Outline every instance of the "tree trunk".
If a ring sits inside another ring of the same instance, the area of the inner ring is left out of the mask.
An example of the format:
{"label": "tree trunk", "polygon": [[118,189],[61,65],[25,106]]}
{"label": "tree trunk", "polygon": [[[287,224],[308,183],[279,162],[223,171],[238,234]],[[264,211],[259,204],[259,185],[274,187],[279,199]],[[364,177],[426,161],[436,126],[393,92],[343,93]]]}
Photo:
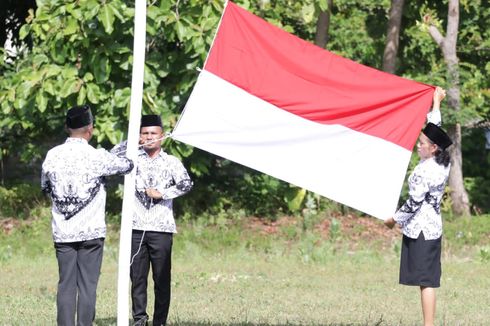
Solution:
{"label": "tree trunk", "polygon": [[461,133],[461,127],[459,123],[449,129],[448,133],[454,142],[450,149],[451,161],[451,168],[449,178],[450,196],[451,196],[453,212],[458,215],[470,215],[469,205],[469,201],[467,193],[464,187],[462,169]]}
{"label": "tree trunk", "polygon": [[325,48],[329,38],[329,31],[330,19],[331,9],[333,4],[333,0],[328,0],[328,7],[326,11],[321,11],[318,18],[316,27],[315,44],[323,48]]}
{"label": "tree trunk", "polygon": [[[460,111],[460,93],[458,60],[456,49],[459,19],[459,0],[449,0],[447,31],[444,38],[436,26],[430,24],[429,28],[429,33],[441,49],[447,66],[447,79],[448,88],[447,95],[449,108],[455,111]],[[450,148],[451,160],[451,168],[449,178],[449,185],[453,212],[457,215],[470,215],[470,208],[468,196],[464,186],[462,167],[461,132],[461,125],[457,122],[454,127],[449,128],[448,132],[454,142]]]}
{"label": "tree trunk", "polygon": [[383,58],[383,71],[394,74],[396,69],[396,61],[399,44],[399,36],[401,27],[401,23],[403,11],[404,0],[391,0],[391,6],[389,14],[389,18],[387,31],[386,42]]}

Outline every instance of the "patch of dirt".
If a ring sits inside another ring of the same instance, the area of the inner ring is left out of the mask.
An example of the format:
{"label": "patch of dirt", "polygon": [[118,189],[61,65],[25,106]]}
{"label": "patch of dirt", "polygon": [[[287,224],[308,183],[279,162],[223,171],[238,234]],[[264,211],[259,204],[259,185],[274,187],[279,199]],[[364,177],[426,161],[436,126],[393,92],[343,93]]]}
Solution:
{"label": "patch of dirt", "polygon": [[0,227],[3,232],[4,233],[8,235],[9,234],[16,228],[17,228],[22,224],[19,220],[11,218],[7,218],[3,219],[0,219]]}
{"label": "patch of dirt", "polygon": [[245,226],[248,229],[259,232],[259,233],[267,235],[271,235],[280,233],[284,227],[291,226],[296,226],[302,221],[298,218],[287,216],[283,216],[274,221],[264,218],[254,217],[250,217],[246,219]]}
{"label": "patch of dirt", "polygon": [[[400,228],[396,226],[392,229],[387,228],[382,221],[373,217],[363,217],[350,214],[345,215],[337,214],[333,214],[332,216],[326,217],[318,222],[313,227],[313,231],[319,233],[323,239],[327,240],[334,236],[349,240],[354,243],[359,242],[370,244],[369,243],[379,242],[391,245],[393,241],[395,241],[401,238],[401,232]],[[301,229],[303,221],[301,217],[283,216],[274,221],[256,217],[251,217],[246,220],[246,228],[259,232],[266,235],[283,234],[288,227]]]}

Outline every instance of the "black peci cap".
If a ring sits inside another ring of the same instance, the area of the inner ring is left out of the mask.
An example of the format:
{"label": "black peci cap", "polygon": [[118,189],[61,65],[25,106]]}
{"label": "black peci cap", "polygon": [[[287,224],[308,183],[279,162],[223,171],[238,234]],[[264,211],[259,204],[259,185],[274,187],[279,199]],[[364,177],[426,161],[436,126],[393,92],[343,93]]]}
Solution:
{"label": "black peci cap", "polygon": [[161,117],[158,115],[143,115],[141,118],[141,123],[140,127],[158,126],[159,127],[163,128]]}
{"label": "black peci cap", "polygon": [[443,129],[434,124],[429,122],[426,126],[422,131],[433,143],[437,145],[442,149],[444,150],[452,144],[452,140],[451,139]]}
{"label": "black peci cap", "polygon": [[87,105],[82,106],[75,106],[69,109],[66,116],[66,124],[68,128],[72,129],[76,129],[84,127],[94,122],[90,107]]}

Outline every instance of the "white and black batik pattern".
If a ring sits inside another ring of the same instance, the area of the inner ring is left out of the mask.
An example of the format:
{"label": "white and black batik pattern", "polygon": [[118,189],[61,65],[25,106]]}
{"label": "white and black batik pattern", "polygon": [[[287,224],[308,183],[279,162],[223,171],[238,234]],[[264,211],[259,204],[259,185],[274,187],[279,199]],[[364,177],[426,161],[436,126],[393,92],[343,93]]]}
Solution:
{"label": "white and black batik pattern", "polygon": [[64,144],[57,146],[49,151],[42,166],[41,186],[42,190],[50,195],[53,205],[52,211],[53,217],[52,225],[53,229],[53,235],[55,242],[73,242],[105,237],[105,192],[104,177],[111,175],[128,173],[133,167],[132,162],[124,157],[119,157],[102,149],[96,149],[89,145],[86,140],[79,138],[68,138]]}
{"label": "white and black batik pattern", "polygon": [[[172,200],[190,191],[192,187],[192,182],[185,168],[182,164],[176,157],[169,155],[161,150],[156,158],[151,158],[142,150],[140,149],[136,165],[135,212],[133,218],[133,229],[141,230],[176,233],[176,227],[173,214]],[[159,199],[152,199],[145,193],[148,188],[156,189],[163,197]]]}
{"label": "white and black batik pattern", "polygon": [[98,179],[89,182],[89,180],[78,180],[76,176],[68,179],[58,186],[62,190],[58,192],[56,188],[51,186],[51,182],[56,182],[60,179],[58,176],[59,172],[48,172],[48,179],[44,184],[43,192],[50,194],[53,204],[59,213],[63,215],[66,220],[70,219],[84,208],[88,203],[92,201],[99,191],[101,186],[103,186],[102,180]]}
{"label": "white and black batik pattern", "polygon": [[395,213],[394,218],[397,223],[401,225],[404,235],[416,240],[422,231],[426,240],[433,240],[439,238],[442,234],[442,223],[440,211],[440,206],[448,177],[450,167],[445,167],[437,163],[434,158],[430,158],[420,162],[416,167],[408,179],[409,193],[409,197],[402,207]]}

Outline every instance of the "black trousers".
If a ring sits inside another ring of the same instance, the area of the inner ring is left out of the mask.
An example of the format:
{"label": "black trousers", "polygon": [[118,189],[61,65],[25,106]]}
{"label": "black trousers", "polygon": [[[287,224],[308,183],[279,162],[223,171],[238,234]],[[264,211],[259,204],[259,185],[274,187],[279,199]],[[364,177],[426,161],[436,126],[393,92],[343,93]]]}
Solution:
{"label": "black trousers", "polygon": [[54,243],[59,270],[59,278],[57,296],[57,324],[61,326],[70,326],[75,325],[75,313],[77,317],[77,325],[81,326],[92,325],[95,317],[96,295],[96,288],[98,283],[103,255],[104,238],[68,243]]}
{"label": "black trousers", "polygon": [[165,325],[167,318],[170,304],[171,294],[171,257],[173,234],[169,233],[133,230],[132,235],[132,247],[131,251],[132,263],[130,268],[132,305],[132,314],[135,321],[149,317],[146,311],[147,305],[147,289],[149,269],[151,263],[153,277],[155,301],[154,306],[153,325]]}

